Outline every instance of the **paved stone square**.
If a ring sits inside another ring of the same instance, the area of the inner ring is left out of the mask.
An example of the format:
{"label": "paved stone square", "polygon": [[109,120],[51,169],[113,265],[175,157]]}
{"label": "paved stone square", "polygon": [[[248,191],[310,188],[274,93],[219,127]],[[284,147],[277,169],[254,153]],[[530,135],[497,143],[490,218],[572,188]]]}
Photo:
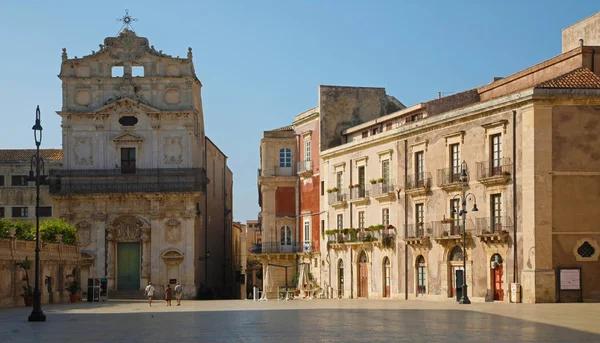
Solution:
{"label": "paved stone square", "polygon": [[0,342],[302,342],[600,342],[600,304],[539,304],[535,305],[478,303],[469,305],[460,305],[450,302],[438,302],[387,300],[310,300],[256,302],[239,300],[235,301],[185,301],[181,307],[167,307],[163,301],[157,301],[152,308],[142,301],[112,301],[105,303],[87,303],[48,305],[42,307],[47,316],[47,323],[28,323],[27,318],[31,308],[0,309]]}

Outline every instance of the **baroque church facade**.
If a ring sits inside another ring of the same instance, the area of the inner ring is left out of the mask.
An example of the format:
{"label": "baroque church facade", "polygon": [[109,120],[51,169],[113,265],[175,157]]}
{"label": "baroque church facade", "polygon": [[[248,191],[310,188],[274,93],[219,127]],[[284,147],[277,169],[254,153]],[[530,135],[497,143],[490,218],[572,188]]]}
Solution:
{"label": "baroque church facade", "polygon": [[62,83],[62,109],[56,113],[62,117],[63,160],[61,169],[50,170],[50,193],[53,198],[54,216],[63,218],[77,227],[82,254],[81,276],[83,283],[89,277],[107,277],[109,291],[138,292],[151,280],[160,289],[177,280],[184,286],[186,298],[195,298],[199,292],[208,291],[225,294],[228,288],[236,289],[217,275],[226,275],[225,268],[232,266],[224,250],[226,234],[232,228],[232,174],[226,163],[227,158],[205,135],[200,82],[195,73],[191,47],[184,58],[168,56],[131,30],[125,27],[118,36],[106,38],[99,50],[80,58],[69,58],[64,48],[60,76]]}

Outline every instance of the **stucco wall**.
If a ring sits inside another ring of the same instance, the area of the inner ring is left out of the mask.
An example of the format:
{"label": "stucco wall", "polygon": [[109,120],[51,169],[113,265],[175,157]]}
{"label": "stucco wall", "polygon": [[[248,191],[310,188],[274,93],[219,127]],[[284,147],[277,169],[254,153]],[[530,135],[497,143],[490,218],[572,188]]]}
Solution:
{"label": "stucco wall", "polygon": [[562,53],[571,50],[580,46],[579,38],[584,40],[584,45],[600,45],[600,12],[599,12],[562,30]]}

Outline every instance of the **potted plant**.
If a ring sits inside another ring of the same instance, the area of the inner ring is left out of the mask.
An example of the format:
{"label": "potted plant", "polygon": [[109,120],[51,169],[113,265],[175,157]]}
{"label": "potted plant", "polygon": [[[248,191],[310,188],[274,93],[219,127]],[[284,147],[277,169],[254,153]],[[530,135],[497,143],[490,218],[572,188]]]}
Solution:
{"label": "potted plant", "polygon": [[78,273],[77,272],[77,267],[73,268],[72,273],[66,276],[67,281],[66,283],[67,291],[69,292],[70,296],[70,301],[73,302],[77,302],[79,299],[78,293],[80,289],[80,286],[78,281],[77,280]]}
{"label": "potted plant", "polygon": [[351,189],[355,186],[351,184],[347,187],[350,189]]}
{"label": "potted plant", "polygon": [[28,272],[31,268],[31,261],[29,261],[27,256],[24,261],[18,263],[18,267],[22,269],[24,271],[25,275],[24,279],[22,280],[26,281],[26,285],[23,285],[23,293],[20,295],[22,296],[24,300],[25,306],[31,307],[33,304],[33,289],[29,282],[29,279]]}
{"label": "potted plant", "polygon": [[352,187],[356,188],[360,188],[360,184],[356,184]]}
{"label": "potted plant", "polygon": [[376,184],[377,183],[377,179],[371,179],[370,182],[372,184]]}
{"label": "potted plant", "polygon": [[327,189],[327,191],[326,189],[327,193],[332,193],[333,191],[333,189]]}
{"label": "potted plant", "polygon": [[445,217],[445,214],[442,221],[443,224],[448,224],[453,222],[453,220],[451,218],[449,219]]}
{"label": "potted plant", "polygon": [[386,180],[384,178],[380,178],[377,180],[379,183],[382,183]]}
{"label": "potted plant", "polygon": [[389,224],[386,228],[389,230],[394,229],[396,228],[394,226],[390,224],[390,226]]}

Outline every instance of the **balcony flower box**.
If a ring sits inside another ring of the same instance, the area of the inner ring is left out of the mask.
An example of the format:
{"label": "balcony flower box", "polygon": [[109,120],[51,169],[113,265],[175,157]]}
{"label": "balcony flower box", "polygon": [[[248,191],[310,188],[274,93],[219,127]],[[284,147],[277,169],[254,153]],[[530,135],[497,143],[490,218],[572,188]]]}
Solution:
{"label": "balcony flower box", "polygon": [[360,188],[360,184],[356,184],[352,187],[356,188]]}
{"label": "balcony flower box", "polygon": [[384,178],[380,178],[377,180],[379,183],[382,183],[386,180]]}
{"label": "balcony flower box", "polygon": [[370,182],[372,184],[376,184],[378,182],[377,179],[371,179]]}

